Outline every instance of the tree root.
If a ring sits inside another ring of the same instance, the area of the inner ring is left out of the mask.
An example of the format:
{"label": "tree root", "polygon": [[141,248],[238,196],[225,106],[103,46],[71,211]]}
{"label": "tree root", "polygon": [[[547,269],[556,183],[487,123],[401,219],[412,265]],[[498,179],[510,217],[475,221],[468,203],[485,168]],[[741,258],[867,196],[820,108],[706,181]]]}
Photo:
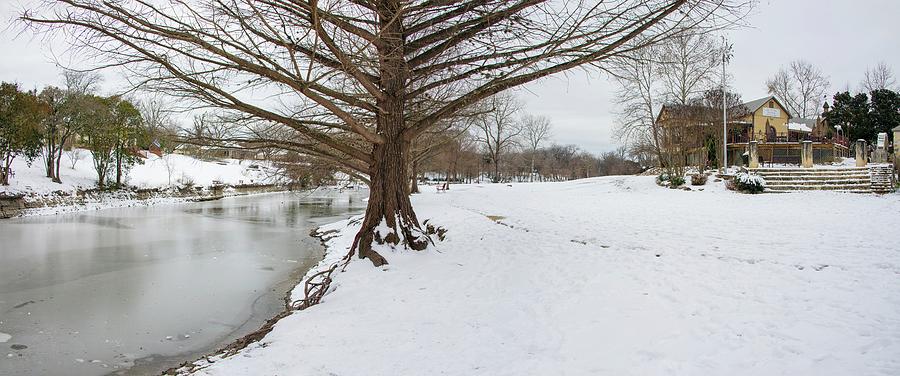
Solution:
{"label": "tree root", "polygon": [[291,303],[291,308],[298,310],[303,310],[319,303],[329,288],[332,281],[331,275],[338,266],[338,264],[333,264],[327,269],[314,274],[306,280],[304,288],[305,298]]}

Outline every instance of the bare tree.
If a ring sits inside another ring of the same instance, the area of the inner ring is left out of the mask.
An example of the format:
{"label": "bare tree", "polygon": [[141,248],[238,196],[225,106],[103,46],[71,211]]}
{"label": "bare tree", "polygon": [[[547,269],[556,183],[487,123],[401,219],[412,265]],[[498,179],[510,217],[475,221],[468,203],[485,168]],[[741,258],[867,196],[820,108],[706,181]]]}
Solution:
{"label": "bare tree", "polygon": [[679,104],[687,104],[693,96],[698,95],[712,86],[716,76],[716,71],[721,65],[721,48],[708,33],[686,31],[688,32],[673,38],[660,45],[659,51],[660,67],[657,71],[661,77],[663,95],[668,103]]}
{"label": "bare tree", "polygon": [[78,161],[82,160],[84,156],[83,150],[75,147],[73,147],[69,150],[65,152],[69,160],[70,164],[70,168],[74,170],[76,165]]}
{"label": "bare tree", "polygon": [[793,116],[801,118],[811,118],[817,115],[822,106],[825,92],[830,84],[827,76],[823,74],[819,68],[804,60],[797,60],[792,62],[786,67],[782,67],[774,76],[767,80],[766,84],[768,92],[781,100]]}
{"label": "bare tree", "polygon": [[876,65],[868,69],[861,84],[862,92],[870,93],[876,90],[885,89],[895,90],[897,83],[892,70],[890,66],[883,62],[880,62]]}
{"label": "bare tree", "polygon": [[659,162],[663,163],[661,144],[662,140],[661,130],[657,123],[656,115],[663,101],[659,86],[661,65],[659,61],[659,48],[651,46],[631,51],[614,60],[614,65],[611,73],[619,85],[616,102],[618,109],[616,114],[617,128],[616,133],[620,141],[627,144],[642,144],[651,146]]}
{"label": "bare tree", "polygon": [[[371,246],[374,242],[423,250],[429,241],[413,211],[408,192],[409,142],[467,106],[511,88],[590,64],[601,68],[609,57],[677,35],[688,25],[725,28],[744,15],[750,3],[743,0],[626,0],[613,3],[520,0],[459,1],[339,0],[324,2],[312,0],[224,0],[115,2],[94,0],[57,0],[25,12],[21,19],[40,30],[56,30],[70,37],[79,50],[104,65],[126,68],[137,87],[183,98],[178,103],[219,108],[259,122],[277,123],[295,131],[291,139],[257,141],[301,150],[369,177],[370,193],[366,216],[350,250],[380,266],[387,261]],[[420,119],[408,121],[409,104],[435,93],[454,93]]]}
{"label": "bare tree", "polygon": [[524,115],[521,121],[522,125],[522,135],[527,147],[529,148],[530,156],[530,167],[529,172],[530,180],[534,182],[535,166],[535,160],[537,151],[543,143],[547,141],[550,136],[551,124],[549,119],[543,116]]}
{"label": "bare tree", "polygon": [[483,104],[490,109],[474,119],[476,141],[480,143],[490,158],[494,170],[492,178],[493,182],[501,182],[500,165],[503,154],[509,151],[516,146],[518,137],[523,131],[522,125],[516,117],[522,106],[516,98],[508,94],[498,94],[486,100]]}
{"label": "bare tree", "polygon": [[166,98],[160,95],[154,95],[146,98],[138,102],[138,108],[144,121],[144,125],[148,142],[155,143],[163,153],[171,153],[179,143],[179,134],[182,132],[174,118],[171,109],[174,106],[166,100]]}

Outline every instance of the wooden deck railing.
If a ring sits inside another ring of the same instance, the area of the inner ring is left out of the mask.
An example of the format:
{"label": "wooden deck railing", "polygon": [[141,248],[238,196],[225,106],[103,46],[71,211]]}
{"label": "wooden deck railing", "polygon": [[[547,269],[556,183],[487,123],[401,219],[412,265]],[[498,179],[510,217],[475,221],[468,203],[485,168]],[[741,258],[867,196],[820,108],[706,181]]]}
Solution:
{"label": "wooden deck railing", "polygon": [[[845,137],[839,135],[835,135],[831,137],[827,137],[813,136],[809,134],[789,133],[782,133],[771,134],[767,134],[765,138],[759,141],[763,143],[797,143],[803,141],[812,141],[818,143],[830,143],[842,145],[846,147],[849,146],[849,140]],[[752,140],[750,135],[740,134],[729,135],[728,144],[745,144]]]}

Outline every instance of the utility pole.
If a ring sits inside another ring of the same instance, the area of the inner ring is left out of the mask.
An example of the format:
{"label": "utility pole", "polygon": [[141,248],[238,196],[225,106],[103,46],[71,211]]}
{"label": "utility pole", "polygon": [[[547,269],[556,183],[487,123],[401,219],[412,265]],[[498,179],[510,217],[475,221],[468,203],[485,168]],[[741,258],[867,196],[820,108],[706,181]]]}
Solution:
{"label": "utility pole", "polygon": [[727,149],[727,115],[726,80],[726,65],[732,56],[732,44],[728,43],[724,34],[722,37],[722,79],[721,86],[723,106],[722,108],[723,112],[723,147],[722,162],[723,174],[728,174]]}

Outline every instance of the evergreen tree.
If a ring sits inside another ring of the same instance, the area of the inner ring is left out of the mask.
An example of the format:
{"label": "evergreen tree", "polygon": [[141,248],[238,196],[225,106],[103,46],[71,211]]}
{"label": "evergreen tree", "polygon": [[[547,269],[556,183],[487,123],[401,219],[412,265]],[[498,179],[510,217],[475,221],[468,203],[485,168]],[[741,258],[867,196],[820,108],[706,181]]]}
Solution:
{"label": "evergreen tree", "polygon": [[122,180],[131,166],[140,160],[134,152],[139,143],[146,143],[147,133],[143,127],[143,121],[141,113],[135,105],[129,101],[118,97],[111,97],[107,99],[112,122],[111,127],[115,141],[113,149],[113,155],[115,163],[115,187],[120,188],[123,182]]}
{"label": "evergreen tree", "polygon": [[85,147],[92,153],[94,167],[98,178],[98,188],[104,189],[108,181],[109,173],[113,165],[116,142],[114,123],[108,99],[90,95],[86,95],[81,102],[82,110],[78,112],[78,121],[84,124],[82,137]]}
{"label": "evergreen tree", "polygon": [[869,116],[869,120],[873,127],[876,133],[885,132],[889,138],[893,138],[892,129],[900,125],[900,95],[892,90],[886,89],[879,89],[871,92],[871,99]]}
{"label": "evergreen tree", "polygon": [[854,96],[847,91],[836,93],[833,98],[833,104],[825,116],[829,123],[834,126],[841,126],[844,130],[846,136],[852,141],[858,139],[863,139],[871,142],[876,136],[877,132],[873,126],[868,115],[869,111],[868,97],[865,93],[860,93]]}
{"label": "evergreen tree", "polygon": [[22,155],[30,162],[39,155],[41,148],[41,137],[40,126],[46,112],[38,100],[35,92],[21,92],[16,84],[2,83],[0,87],[0,184],[8,185],[12,170],[11,166],[13,161],[17,156]]}

